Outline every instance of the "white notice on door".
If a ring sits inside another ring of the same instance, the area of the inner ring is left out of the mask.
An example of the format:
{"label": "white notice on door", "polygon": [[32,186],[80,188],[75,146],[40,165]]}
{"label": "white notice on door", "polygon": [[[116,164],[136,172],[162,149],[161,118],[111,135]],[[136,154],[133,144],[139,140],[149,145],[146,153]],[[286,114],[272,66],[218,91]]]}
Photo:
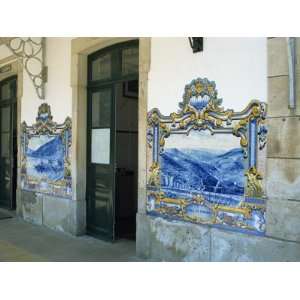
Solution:
{"label": "white notice on door", "polygon": [[100,129],[92,129],[91,156],[91,161],[92,163],[101,164],[109,164],[110,162],[110,129],[108,128],[104,128]]}

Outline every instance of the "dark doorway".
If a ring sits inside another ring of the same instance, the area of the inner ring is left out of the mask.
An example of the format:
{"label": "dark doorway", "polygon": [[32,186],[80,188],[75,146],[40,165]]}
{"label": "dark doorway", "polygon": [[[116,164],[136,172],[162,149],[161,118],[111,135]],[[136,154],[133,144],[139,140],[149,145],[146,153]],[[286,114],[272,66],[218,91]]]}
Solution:
{"label": "dark doorway", "polygon": [[87,233],[106,239],[111,240],[122,238],[135,238],[135,220],[137,208],[137,183],[138,161],[138,69],[139,63],[138,40],[112,46],[89,56],[88,61],[88,96],[87,127]]}
{"label": "dark doorway", "polygon": [[135,238],[137,203],[137,193],[138,153],[138,79],[117,84],[116,89],[116,97],[117,101],[116,106],[116,162],[117,166],[116,179],[116,233],[118,237]]}
{"label": "dark doorway", "polygon": [[16,77],[12,77],[0,82],[0,207],[8,209],[16,209],[16,193],[17,171],[17,98],[16,94],[17,90],[17,81]]}

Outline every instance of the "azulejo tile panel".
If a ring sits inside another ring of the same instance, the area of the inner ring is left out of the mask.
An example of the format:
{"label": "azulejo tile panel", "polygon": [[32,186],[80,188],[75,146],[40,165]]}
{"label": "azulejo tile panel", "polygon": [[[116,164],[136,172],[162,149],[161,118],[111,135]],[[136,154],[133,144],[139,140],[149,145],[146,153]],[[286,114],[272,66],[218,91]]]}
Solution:
{"label": "azulejo tile panel", "polygon": [[63,124],[58,124],[53,121],[50,107],[47,103],[43,103],[39,108],[36,123],[29,127],[24,121],[21,126],[22,130],[21,139],[21,188],[25,190],[36,191],[57,196],[66,197],[72,197],[71,161],[71,141],[72,137],[71,120],[68,116]]}
{"label": "azulejo tile panel", "polygon": [[257,155],[265,146],[266,142],[267,130],[264,124],[266,115],[266,104],[256,100],[251,101],[243,111],[237,112],[221,107],[222,99],[218,98],[215,82],[199,78],[186,85],[183,97],[183,101],[179,103],[179,110],[167,116],[162,115],[156,107],[148,113],[148,127],[147,134],[148,146],[152,151],[152,156],[148,158],[149,169],[147,176],[147,211],[150,215],[163,217],[172,220],[179,220],[261,235],[265,234],[265,196],[262,183],[263,179],[262,173],[258,168]]}

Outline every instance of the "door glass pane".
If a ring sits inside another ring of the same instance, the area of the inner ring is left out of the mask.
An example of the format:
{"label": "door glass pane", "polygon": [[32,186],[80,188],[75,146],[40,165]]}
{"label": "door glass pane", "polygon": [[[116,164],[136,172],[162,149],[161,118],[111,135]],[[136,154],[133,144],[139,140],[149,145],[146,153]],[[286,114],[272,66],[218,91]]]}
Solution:
{"label": "door glass pane", "polygon": [[1,122],[1,132],[8,132],[10,128],[10,107],[8,106],[6,107],[1,108],[1,116],[0,114]]}
{"label": "door glass pane", "polygon": [[92,143],[91,152],[92,150],[91,157],[91,161],[92,163],[101,164],[109,164],[110,162],[110,129],[108,128],[103,128],[101,129],[92,129]]}
{"label": "door glass pane", "polygon": [[2,86],[0,89],[0,99],[3,100],[9,99],[11,96],[10,82],[7,83],[3,85]]}
{"label": "door glass pane", "polygon": [[97,80],[110,79],[111,77],[111,54],[107,54],[98,58],[92,62],[92,81]]}
{"label": "door glass pane", "polygon": [[109,89],[97,92],[92,94],[92,126],[93,128],[98,127],[110,127],[111,111],[111,90]]}
{"label": "door glass pane", "polygon": [[[122,84],[117,85],[116,94],[117,92],[116,111],[116,125],[118,130],[136,131],[138,127],[138,93],[137,88],[133,89],[127,87],[130,85],[128,84],[135,81],[127,81]],[[138,83],[137,79],[135,82]],[[137,87],[137,83],[136,86]]]}
{"label": "door glass pane", "polygon": [[128,48],[123,50],[122,53],[122,75],[124,76],[132,74],[136,74],[138,73],[139,61],[138,48],[136,47],[132,48]]}
{"label": "door glass pane", "polygon": [[0,157],[9,157],[9,147],[10,149],[9,144],[9,133],[2,133],[0,136],[1,141],[0,139],[1,150]]}

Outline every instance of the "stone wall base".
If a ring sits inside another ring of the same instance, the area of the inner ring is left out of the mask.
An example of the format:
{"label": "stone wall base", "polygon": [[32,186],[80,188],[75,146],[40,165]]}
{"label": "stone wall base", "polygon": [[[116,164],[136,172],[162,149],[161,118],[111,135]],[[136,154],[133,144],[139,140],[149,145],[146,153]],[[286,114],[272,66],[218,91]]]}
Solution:
{"label": "stone wall base", "polygon": [[173,222],[167,221],[161,218],[156,218],[143,214],[137,214],[137,256],[157,261],[300,261],[300,243],[281,240],[268,237],[262,237],[249,235],[241,233],[226,231],[209,227],[181,222]]}
{"label": "stone wall base", "polygon": [[17,215],[27,221],[34,224],[43,225],[51,229],[75,235],[81,235],[85,233],[86,225],[86,213],[85,202],[81,201],[75,201],[71,199],[64,198],[60,198],[30,191],[19,190],[18,192]]}

